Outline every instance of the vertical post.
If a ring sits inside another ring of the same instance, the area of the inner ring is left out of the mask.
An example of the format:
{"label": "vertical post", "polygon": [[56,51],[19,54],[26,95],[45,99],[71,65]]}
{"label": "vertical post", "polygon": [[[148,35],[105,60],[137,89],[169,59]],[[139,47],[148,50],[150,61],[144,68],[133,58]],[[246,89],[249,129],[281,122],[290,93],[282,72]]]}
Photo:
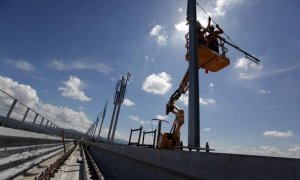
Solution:
{"label": "vertical post", "polygon": [[107,99],[102,115],[102,118],[99,130],[98,137],[97,139],[99,139],[102,127],[106,112],[108,101]]}
{"label": "vertical post", "polygon": [[144,142],[145,132],[144,130],[143,134],[142,147],[144,147]]}
{"label": "vertical post", "polygon": [[102,118],[100,125],[98,134],[97,139],[99,139],[101,130],[102,129],[103,121],[105,119]]}
{"label": "vertical post", "polygon": [[118,91],[118,98],[117,100],[118,108],[116,116],[113,130],[111,140],[112,144],[114,140],[114,136],[115,134],[116,128],[118,121],[119,114],[121,105],[123,103],[125,94],[126,92],[126,87],[128,82],[130,78],[130,76],[129,71],[125,80],[125,78],[123,75],[122,78],[120,82],[120,91]]}
{"label": "vertical post", "polygon": [[15,98],[10,108],[4,121],[2,126],[5,126],[7,120],[10,116],[17,102],[17,98],[16,100]]}
{"label": "vertical post", "polygon": [[116,128],[118,122],[118,118],[120,110],[121,104],[116,105],[118,106],[117,109],[115,121],[112,133],[111,139],[111,143],[113,143],[115,134]]}
{"label": "vertical post", "polygon": [[66,153],[65,143],[64,136],[64,130],[62,128],[62,137],[64,150],[64,153]]}
{"label": "vertical post", "polygon": [[200,147],[200,132],[199,105],[199,88],[198,65],[198,59],[197,42],[196,19],[197,15],[196,14],[196,0],[188,0],[187,19],[189,23],[189,51],[190,55],[189,66],[189,104],[188,131],[188,146],[191,147]]}
{"label": "vertical post", "polygon": [[155,148],[155,145],[156,133],[157,130],[155,129],[154,135],[153,138],[153,148]]}
{"label": "vertical post", "polygon": [[129,140],[128,145],[131,145],[131,141],[132,133],[132,128],[131,130]]}
{"label": "vertical post", "polygon": [[9,118],[17,102],[17,98],[16,100],[15,98],[8,112],[6,117]]}
{"label": "vertical post", "polygon": [[45,129],[46,128],[47,128],[49,121],[48,119],[47,121]]}
{"label": "vertical post", "polygon": [[107,138],[107,142],[109,143],[110,139],[111,131],[114,120],[116,107],[117,106],[115,103],[113,112],[110,125]]}
{"label": "vertical post", "polygon": [[22,120],[22,124],[20,124],[19,128],[20,130],[22,126],[25,121],[26,118],[30,109],[28,106]]}
{"label": "vertical post", "polygon": [[158,128],[158,132],[157,137],[156,148],[158,148],[160,138],[161,130],[161,125],[162,121],[160,120],[159,119]]}
{"label": "vertical post", "polygon": [[44,118],[43,116],[40,124],[40,128],[42,126],[44,119]]}
{"label": "vertical post", "polygon": [[144,126],[140,126],[140,129],[138,141],[138,147],[140,144],[140,140],[141,134],[143,127]]}
{"label": "vertical post", "polygon": [[27,108],[22,120],[22,122],[23,124],[25,120],[30,109],[29,107]]}
{"label": "vertical post", "polygon": [[33,121],[32,125],[34,125],[39,114],[37,112]]}

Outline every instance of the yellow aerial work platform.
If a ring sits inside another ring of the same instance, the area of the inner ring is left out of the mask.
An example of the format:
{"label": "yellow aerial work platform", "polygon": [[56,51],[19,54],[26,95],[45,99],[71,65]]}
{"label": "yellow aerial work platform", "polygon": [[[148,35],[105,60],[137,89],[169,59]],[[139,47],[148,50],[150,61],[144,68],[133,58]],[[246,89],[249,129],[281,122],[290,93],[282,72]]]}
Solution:
{"label": "yellow aerial work platform", "polygon": [[[198,69],[202,68],[205,69],[206,69],[212,72],[216,72],[222,69],[230,64],[230,60],[225,56],[226,55],[220,54],[211,49],[207,47],[202,45],[198,45]],[[188,52],[186,55],[186,60],[189,61],[190,57]]]}

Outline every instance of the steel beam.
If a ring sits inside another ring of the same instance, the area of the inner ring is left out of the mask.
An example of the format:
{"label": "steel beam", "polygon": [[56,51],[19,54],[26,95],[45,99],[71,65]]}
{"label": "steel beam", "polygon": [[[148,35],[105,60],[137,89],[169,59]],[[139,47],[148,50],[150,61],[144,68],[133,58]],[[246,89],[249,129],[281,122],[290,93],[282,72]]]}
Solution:
{"label": "steel beam", "polygon": [[188,7],[187,11],[188,15],[189,31],[189,52],[190,56],[189,65],[189,103],[188,130],[188,146],[191,147],[200,147],[200,132],[199,105],[199,88],[198,65],[198,58],[197,41],[196,16],[197,18],[196,11],[196,0],[188,0]]}

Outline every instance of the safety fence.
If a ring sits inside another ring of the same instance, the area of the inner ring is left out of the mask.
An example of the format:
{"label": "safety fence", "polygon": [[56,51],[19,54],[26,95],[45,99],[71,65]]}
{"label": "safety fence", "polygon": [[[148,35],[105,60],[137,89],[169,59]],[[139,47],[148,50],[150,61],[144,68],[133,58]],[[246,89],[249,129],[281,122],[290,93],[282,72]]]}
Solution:
{"label": "safety fence", "polygon": [[1,89],[0,90],[0,126],[23,130],[48,134],[55,135],[61,135],[61,130],[59,126],[54,123],[44,116],[37,112],[37,111],[26,105],[24,103],[12,96],[8,93]]}

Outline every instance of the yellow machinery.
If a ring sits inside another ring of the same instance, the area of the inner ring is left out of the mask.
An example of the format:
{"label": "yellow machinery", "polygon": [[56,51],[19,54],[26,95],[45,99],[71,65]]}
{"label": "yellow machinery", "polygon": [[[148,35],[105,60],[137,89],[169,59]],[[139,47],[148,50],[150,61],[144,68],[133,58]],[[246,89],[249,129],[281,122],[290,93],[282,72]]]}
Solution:
{"label": "yellow machinery", "polygon": [[[180,129],[184,122],[184,111],[178,107],[175,103],[180,97],[183,94],[188,90],[189,76],[189,71],[187,70],[182,80],[178,89],[171,96],[169,101],[166,105],[166,114],[168,115],[170,112],[175,114],[175,119],[172,126],[170,133],[161,133],[159,138],[158,147],[160,149],[178,149],[182,147],[182,143],[180,139]],[[199,44],[198,49],[198,69],[202,68],[208,70],[212,72],[216,72],[222,69],[230,64],[229,59],[225,55],[227,50],[222,44],[221,46],[222,50],[222,54],[219,54],[205,46]],[[186,54],[186,60],[189,60],[189,53]]]}
{"label": "yellow machinery", "polygon": [[178,89],[174,92],[170,98],[169,102],[166,105],[166,113],[167,115],[171,112],[175,114],[175,119],[172,126],[170,133],[164,133],[160,134],[158,145],[159,150],[160,149],[173,149],[177,147],[182,146],[182,144],[180,140],[180,129],[181,127],[184,123],[184,111],[175,105],[175,102],[180,98],[181,94],[185,93],[187,91],[188,87],[189,78],[188,74],[188,70],[187,70],[183,79],[182,80],[180,85]]}

